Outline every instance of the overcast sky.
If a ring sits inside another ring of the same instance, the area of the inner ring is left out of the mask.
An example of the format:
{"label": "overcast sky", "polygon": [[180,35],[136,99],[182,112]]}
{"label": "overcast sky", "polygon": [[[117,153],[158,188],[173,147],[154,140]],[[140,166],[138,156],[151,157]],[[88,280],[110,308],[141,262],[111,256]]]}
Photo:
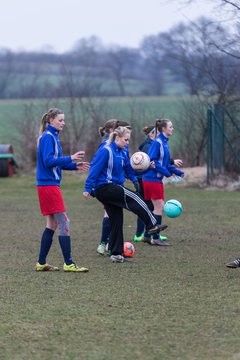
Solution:
{"label": "overcast sky", "polygon": [[0,6],[0,48],[7,48],[15,51],[24,50],[43,50],[48,46],[52,47],[55,52],[64,52],[72,49],[79,39],[89,37],[93,35],[98,36],[102,41],[103,45],[117,44],[123,46],[138,47],[144,36],[155,35],[163,31],[167,31],[172,27],[182,21],[187,22],[195,19],[202,15],[214,17],[214,0],[200,0],[188,7],[178,4],[182,1],[160,0],[2,0]]}

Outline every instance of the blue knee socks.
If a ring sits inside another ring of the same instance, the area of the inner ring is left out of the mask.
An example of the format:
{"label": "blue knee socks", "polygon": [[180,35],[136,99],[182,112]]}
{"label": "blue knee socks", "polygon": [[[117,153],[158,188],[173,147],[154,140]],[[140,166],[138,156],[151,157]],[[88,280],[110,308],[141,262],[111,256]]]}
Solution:
{"label": "blue knee socks", "polygon": [[46,258],[48,254],[52,244],[53,239],[54,231],[48,228],[45,228],[44,232],[43,232],[40,245],[40,249],[38,262],[42,265],[46,264]]}
{"label": "blue knee socks", "polygon": [[59,241],[62,252],[64,259],[65,263],[68,265],[72,264],[73,262],[71,255],[71,243],[70,236],[58,236]]}
{"label": "blue knee socks", "polygon": [[137,219],[137,223],[136,236],[139,237],[141,236],[144,231],[145,225],[141,218],[138,217]]}
{"label": "blue knee socks", "polygon": [[110,230],[109,219],[108,217],[104,217],[102,223],[102,228],[101,239],[101,243],[107,244],[109,240],[109,234]]}
{"label": "blue knee socks", "polygon": [[[162,223],[162,217],[163,216],[154,214],[157,220],[157,222],[160,226]],[[153,239],[159,239],[159,233],[155,233],[157,234],[153,234]]]}

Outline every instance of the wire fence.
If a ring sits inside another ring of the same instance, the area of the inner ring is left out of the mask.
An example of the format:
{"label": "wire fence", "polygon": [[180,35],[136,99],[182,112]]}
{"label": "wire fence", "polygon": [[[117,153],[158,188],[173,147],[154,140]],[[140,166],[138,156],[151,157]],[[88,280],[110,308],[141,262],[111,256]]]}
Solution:
{"label": "wire fence", "polygon": [[213,178],[220,174],[240,174],[240,114],[238,113],[232,115],[224,105],[215,104],[208,106],[207,117],[208,126],[207,127],[207,182],[210,183]]}

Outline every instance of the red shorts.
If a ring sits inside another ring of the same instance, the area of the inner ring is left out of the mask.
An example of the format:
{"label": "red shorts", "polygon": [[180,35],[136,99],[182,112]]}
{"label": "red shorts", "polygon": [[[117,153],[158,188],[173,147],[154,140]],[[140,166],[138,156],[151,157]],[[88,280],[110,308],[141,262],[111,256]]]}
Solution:
{"label": "red shorts", "polygon": [[143,187],[144,193],[144,199],[147,200],[160,200],[158,199],[164,200],[164,190],[163,183],[161,182],[151,182],[142,180]]}
{"label": "red shorts", "polygon": [[66,211],[63,199],[61,190],[59,186],[37,186],[38,195],[40,207],[41,212],[44,216]]}

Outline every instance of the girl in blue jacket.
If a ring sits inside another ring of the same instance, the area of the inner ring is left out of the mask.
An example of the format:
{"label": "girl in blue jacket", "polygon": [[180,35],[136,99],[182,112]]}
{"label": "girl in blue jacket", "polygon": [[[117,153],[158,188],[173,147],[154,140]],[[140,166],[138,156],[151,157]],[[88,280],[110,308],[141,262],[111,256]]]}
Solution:
{"label": "girl in blue jacket", "polygon": [[[143,143],[139,146],[139,150],[148,154],[148,152],[152,143],[156,137],[159,133],[160,132],[156,131],[155,125],[146,125],[143,129],[144,134],[147,136]],[[137,225],[136,232],[134,236],[134,241],[136,242],[140,242],[144,240],[144,224],[140,218],[138,218],[137,221]],[[139,187],[139,193],[143,198],[144,196],[142,181],[142,178],[143,174],[140,174],[136,177],[138,177]],[[171,159],[170,157],[169,163],[178,167],[181,167],[183,163],[181,159]],[[169,245],[164,241],[168,238],[159,234],[160,241],[161,239],[162,241],[158,244],[164,246]],[[150,200],[146,200],[146,202],[151,210],[153,210],[153,206],[151,201]]]}
{"label": "girl in blue jacket", "polygon": [[[143,175],[142,180],[145,200],[151,200],[154,208],[153,212],[157,219],[160,225],[162,221],[162,215],[164,204],[164,190],[162,181],[164,176],[170,177],[174,174],[183,177],[185,173],[180,170],[175,168],[170,162],[170,153],[168,145],[168,139],[172,134],[174,130],[171,120],[167,119],[160,119],[156,121],[155,130],[159,132],[159,134],[152,143],[149,149],[148,153],[150,160],[154,162],[154,167],[150,168],[148,172]],[[145,230],[144,238],[144,242],[154,245],[162,245],[162,243],[158,236],[154,235],[152,240],[149,233]]]}
{"label": "girl in blue jacket", "polygon": [[67,170],[83,170],[85,171],[89,169],[89,163],[82,161],[84,155],[84,151],[79,151],[70,156],[63,156],[61,147],[58,135],[63,129],[65,125],[65,121],[63,112],[57,108],[53,108],[44,114],[41,120],[40,135],[38,143],[36,182],[41,212],[45,216],[47,221],[45,230],[42,235],[40,247],[39,258],[36,267],[36,271],[58,271],[59,268],[48,264],[46,261],[47,256],[52,244],[54,232],[58,227],[58,236],[60,245],[64,259],[64,264],[63,268],[65,272],[86,272],[89,270],[84,267],[78,267],[73,261],[71,255],[71,244],[69,228],[69,220],[67,216],[65,207],[60,187],[62,169]]}
{"label": "girl in blue jacket", "polygon": [[124,262],[123,251],[124,240],[123,239],[123,208],[130,210],[142,218],[146,226],[147,231],[151,234],[158,232],[166,228],[168,225],[158,225],[156,218],[149,209],[147,205],[141,197],[133,191],[124,187],[125,177],[129,178],[134,184],[138,182],[135,173],[130,164],[129,158],[124,150],[128,146],[131,133],[131,131],[125,127],[120,126],[112,132],[105,146],[101,147],[97,152],[93,160],[90,165],[90,169],[89,174],[86,180],[83,195],[85,199],[89,198],[92,193],[104,206],[108,214],[110,223],[110,237],[109,248],[111,252],[111,258],[112,262]]}
{"label": "girl in blue jacket", "polygon": [[[104,126],[99,128],[99,133],[103,138],[103,140],[99,146],[98,149],[106,145],[107,140],[108,140],[110,135],[114,130],[116,128],[119,126],[123,126],[128,128],[131,129],[131,127],[129,123],[125,121],[114,119],[110,119],[105,122]],[[97,248],[97,253],[101,255],[104,255],[106,250],[106,246],[109,242],[110,227],[109,222],[109,218],[107,213],[105,209],[102,222],[102,226],[100,242]],[[128,152],[128,148],[124,148],[126,149],[124,150]]]}

